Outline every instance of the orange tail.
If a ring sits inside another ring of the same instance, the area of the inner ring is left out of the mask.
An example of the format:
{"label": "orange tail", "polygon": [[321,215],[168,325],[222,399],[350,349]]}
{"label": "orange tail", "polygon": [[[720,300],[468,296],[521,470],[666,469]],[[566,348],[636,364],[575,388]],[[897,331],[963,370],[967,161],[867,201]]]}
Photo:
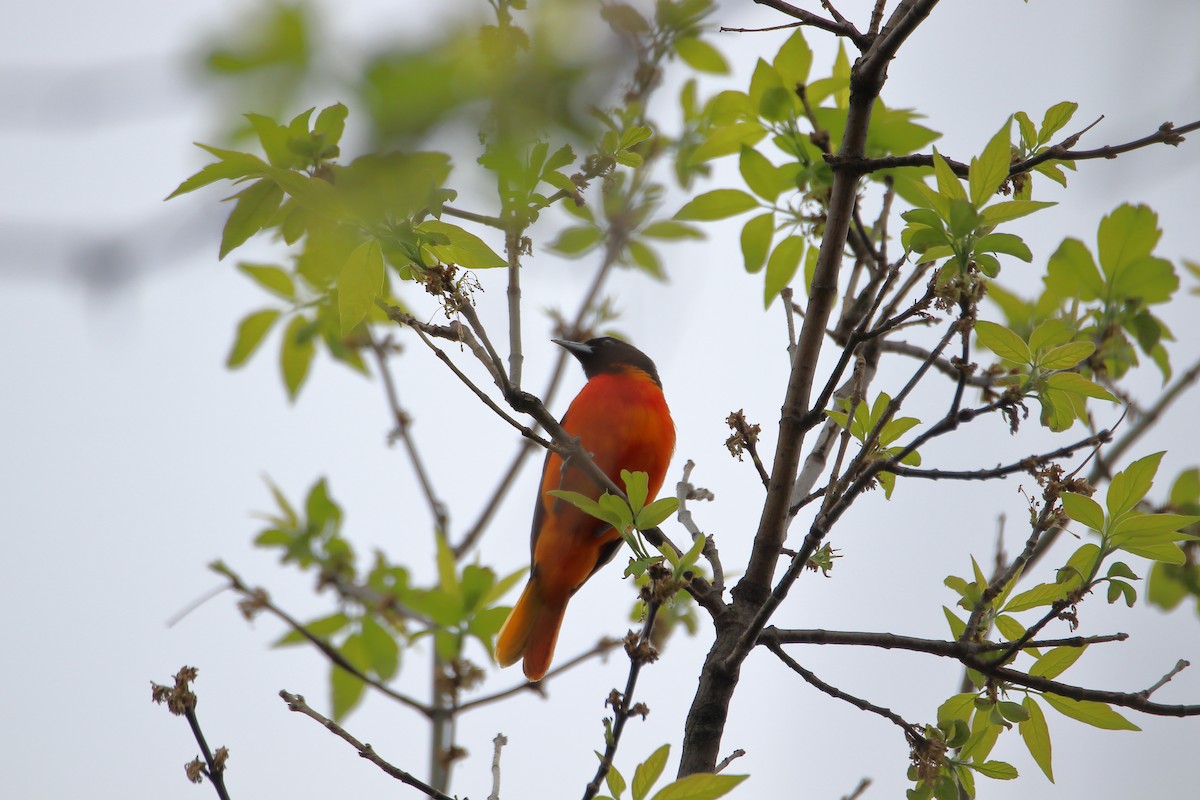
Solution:
{"label": "orange tail", "polygon": [[494,657],[502,667],[510,666],[523,656],[523,672],[530,681],[539,681],[548,671],[566,607],[566,602],[554,602],[543,596],[535,576],[529,581],[497,636]]}

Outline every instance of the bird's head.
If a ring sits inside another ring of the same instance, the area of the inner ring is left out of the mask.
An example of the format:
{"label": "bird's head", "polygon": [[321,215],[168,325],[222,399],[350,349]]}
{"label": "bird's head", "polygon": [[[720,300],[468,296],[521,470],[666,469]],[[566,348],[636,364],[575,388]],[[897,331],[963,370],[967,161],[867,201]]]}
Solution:
{"label": "bird's head", "polygon": [[661,388],[661,382],[655,365],[649,357],[633,346],[622,340],[605,336],[591,339],[585,342],[578,342],[556,339],[552,340],[578,359],[589,379],[599,374],[624,372],[633,369],[643,372]]}

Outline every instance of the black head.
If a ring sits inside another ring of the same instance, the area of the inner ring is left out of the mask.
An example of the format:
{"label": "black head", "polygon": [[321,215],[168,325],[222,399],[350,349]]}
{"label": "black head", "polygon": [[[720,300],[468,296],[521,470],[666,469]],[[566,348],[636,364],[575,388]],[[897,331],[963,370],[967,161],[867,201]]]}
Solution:
{"label": "black head", "polygon": [[581,364],[587,377],[591,378],[599,374],[620,372],[632,368],[645,372],[661,389],[661,381],[653,361],[641,351],[624,341],[611,337],[598,337],[583,343],[557,339],[553,340],[577,358]]}

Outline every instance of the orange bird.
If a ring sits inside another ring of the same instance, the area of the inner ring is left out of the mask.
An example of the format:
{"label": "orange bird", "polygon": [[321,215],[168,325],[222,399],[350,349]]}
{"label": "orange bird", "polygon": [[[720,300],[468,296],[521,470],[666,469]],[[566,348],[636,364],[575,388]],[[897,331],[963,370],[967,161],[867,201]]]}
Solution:
{"label": "orange bird", "polygon": [[[497,637],[494,658],[505,668],[523,657],[523,672],[530,681],[538,681],[547,673],[568,601],[590,576],[614,556],[622,541],[617,529],[546,493],[557,488],[577,492],[596,500],[603,492],[582,470],[570,466],[564,471],[561,457],[550,451],[545,461],[531,527],[531,567],[528,582]],[[648,502],[655,498],[663,482],[675,446],[675,430],[654,363],[646,355],[626,342],[603,336],[583,343],[554,340],[579,360],[588,379],[560,422],[567,433],[576,437],[600,469],[620,486],[620,470],[648,473]]]}

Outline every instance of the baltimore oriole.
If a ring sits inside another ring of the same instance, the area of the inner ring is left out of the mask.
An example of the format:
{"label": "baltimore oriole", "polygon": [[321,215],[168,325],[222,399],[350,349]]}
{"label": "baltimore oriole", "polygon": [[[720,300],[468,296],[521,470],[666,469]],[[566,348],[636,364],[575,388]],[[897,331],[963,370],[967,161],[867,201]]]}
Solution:
{"label": "baltimore oriole", "polygon": [[[603,492],[582,470],[570,465],[564,471],[562,457],[551,451],[545,460],[533,517],[531,537],[531,567],[528,582],[498,635],[494,655],[500,666],[509,666],[522,657],[524,673],[531,682],[539,680],[547,673],[568,601],[589,577],[614,556],[622,541],[618,531],[567,502],[546,494],[555,489],[574,491],[596,500]],[[620,486],[620,470],[648,473],[648,502],[655,498],[663,482],[675,446],[675,430],[654,363],[646,355],[626,342],[603,336],[583,343],[554,340],[579,360],[588,379],[560,422],[566,432],[578,439],[600,469]]]}

